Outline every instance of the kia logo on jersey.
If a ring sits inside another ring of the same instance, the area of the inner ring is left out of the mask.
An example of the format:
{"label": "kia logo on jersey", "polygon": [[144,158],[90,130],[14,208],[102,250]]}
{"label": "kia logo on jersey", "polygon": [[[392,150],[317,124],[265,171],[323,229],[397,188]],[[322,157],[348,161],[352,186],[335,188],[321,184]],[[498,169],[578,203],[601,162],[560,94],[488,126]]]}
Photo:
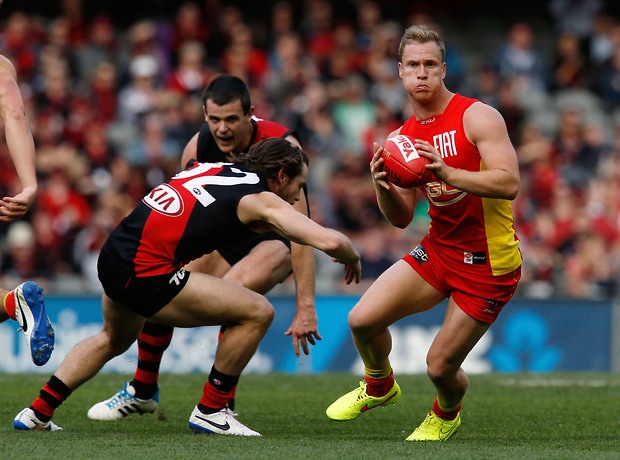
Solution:
{"label": "kia logo on jersey", "polygon": [[165,215],[172,216],[179,216],[183,211],[183,202],[178,192],[167,184],[161,184],[152,190],[148,195],[143,198],[143,202],[153,210]]}

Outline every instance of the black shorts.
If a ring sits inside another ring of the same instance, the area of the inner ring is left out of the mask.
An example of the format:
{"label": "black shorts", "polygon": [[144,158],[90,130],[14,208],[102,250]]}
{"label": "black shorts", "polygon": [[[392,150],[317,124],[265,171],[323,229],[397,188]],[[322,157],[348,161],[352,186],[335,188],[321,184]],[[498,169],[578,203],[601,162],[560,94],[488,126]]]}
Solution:
{"label": "black shorts", "polygon": [[266,233],[258,234],[252,237],[222,248],[218,248],[217,250],[223,258],[227,261],[229,265],[233,266],[249,253],[253,248],[263,241],[276,240],[282,241],[290,250],[291,242],[287,239],[274,232],[268,232]]}
{"label": "black shorts", "polygon": [[144,317],[149,317],[155,314],[171,301],[183,288],[189,279],[190,273],[182,268],[165,275],[138,278],[133,274],[126,271],[116,262],[102,252],[99,257],[97,266],[99,279],[107,296],[113,300],[119,302],[136,313]]}

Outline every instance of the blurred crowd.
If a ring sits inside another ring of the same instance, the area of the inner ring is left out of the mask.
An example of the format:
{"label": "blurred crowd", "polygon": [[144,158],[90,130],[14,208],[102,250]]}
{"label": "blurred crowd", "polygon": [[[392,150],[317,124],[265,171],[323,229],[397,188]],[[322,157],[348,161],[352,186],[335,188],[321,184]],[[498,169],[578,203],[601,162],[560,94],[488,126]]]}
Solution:
{"label": "blurred crowd", "polygon": [[[491,16],[485,26],[466,31],[451,18],[402,2],[400,15],[388,15],[379,0],[351,0],[344,16],[327,0],[271,1],[262,22],[231,2],[179,2],[172,17],[162,18],[148,15],[122,28],[114,14],[99,13],[86,18],[81,1],[64,1],[63,13],[50,19],[15,9],[0,24],[0,50],[16,64],[37,149],[40,186],[38,201],[25,220],[0,227],[0,285],[13,286],[26,279],[36,280],[50,293],[99,293],[95,267],[98,250],[110,230],[151,188],[179,170],[182,148],[204,121],[200,95],[212,77],[222,72],[241,76],[249,85],[257,115],[296,129],[311,160],[309,186],[313,219],[347,232],[362,250],[364,279],[360,286],[345,287],[333,273],[340,268],[318,258],[317,292],[360,292],[381,272],[410,249],[428,227],[425,202],[420,200],[413,224],[406,231],[389,227],[379,212],[368,170],[373,140],[380,143],[411,114],[397,71],[399,40],[407,24],[427,23],[444,35],[448,47],[446,84],[451,90],[482,99],[504,115],[521,164],[522,188],[513,208],[525,263],[518,296],[612,299],[620,292],[620,18],[601,0],[549,0],[547,12],[534,20],[516,18],[500,28]],[[5,144],[0,140],[0,194],[11,194],[16,181]],[[292,289],[293,283],[286,282],[281,290]]]}

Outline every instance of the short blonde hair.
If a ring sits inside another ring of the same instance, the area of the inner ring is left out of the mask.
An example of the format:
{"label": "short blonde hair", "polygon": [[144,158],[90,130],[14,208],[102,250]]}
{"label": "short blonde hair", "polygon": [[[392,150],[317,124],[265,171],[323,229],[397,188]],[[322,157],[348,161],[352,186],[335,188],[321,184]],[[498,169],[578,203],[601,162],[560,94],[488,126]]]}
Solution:
{"label": "short blonde hair", "polygon": [[402,57],[405,46],[415,43],[419,43],[421,44],[429,42],[435,42],[439,49],[441,56],[441,62],[445,61],[446,50],[444,41],[438,33],[424,25],[413,25],[406,29],[401,39],[398,50],[399,58],[402,62]]}

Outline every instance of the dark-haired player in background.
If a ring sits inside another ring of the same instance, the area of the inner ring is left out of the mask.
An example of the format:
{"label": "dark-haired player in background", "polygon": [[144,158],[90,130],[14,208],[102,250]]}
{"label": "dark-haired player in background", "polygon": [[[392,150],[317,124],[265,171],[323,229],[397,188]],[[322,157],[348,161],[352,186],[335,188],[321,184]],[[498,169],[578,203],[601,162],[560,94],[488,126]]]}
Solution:
{"label": "dark-haired player in background", "polygon": [[[297,309],[292,324],[284,334],[291,335],[295,355],[300,356],[300,346],[306,356],[309,352],[308,342],[313,345],[322,338],[318,331],[318,321],[314,302],[315,262],[312,247],[292,243],[271,231],[221,248],[187,265],[186,270],[198,271],[232,281],[263,295],[288,277],[292,270],[295,278]],[[183,166],[193,158],[201,162],[234,161],[235,154],[247,151],[249,147],[267,138],[284,138],[294,145],[301,147],[295,133],[279,124],[254,117],[250,94],[246,84],[236,76],[220,75],[212,80],[203,92],[202,99],[206,122],[185,147],[181,161]],[[138,363],[134,378],[113,396],[92,406],[88,412],[88,417],[97,420],[118,420],[133,413],[153,413],[159,404],[158,378],[160,364],[164,352],[172,340],[173,328],[147,322],[138,339]],[[294,207],[300,212],[309,216],[306,190]],[[234,392],[228,408],[234,410]]]}

